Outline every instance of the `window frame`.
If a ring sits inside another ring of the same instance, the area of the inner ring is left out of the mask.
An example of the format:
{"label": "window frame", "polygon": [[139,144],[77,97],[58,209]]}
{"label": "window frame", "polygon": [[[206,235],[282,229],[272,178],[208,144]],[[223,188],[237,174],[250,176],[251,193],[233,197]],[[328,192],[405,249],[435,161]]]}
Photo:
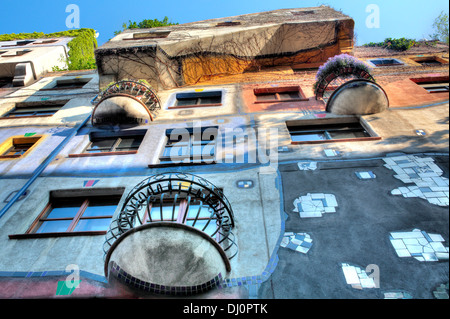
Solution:
{"label": "window frame", "polygon": [[[13,136],[6,139],[0,146],[0,160],[5,159],[13,159],[22,158],[28,155],[43,139],[44,135],[35,135],[30,137],[20,136]],[[9,155],[5,153],[9,152],[13,148],[15,144],[23,145],[32,144],[26,150],[26,151],[21,154],[11,154]]]}
{"label": "window frame", "polygon": [[[85,147],[81,153],[73,154],[69,154],[69,158],[82,157],[99,156],[120,155],[124,155],[137,154],[139,149],[143,142],[146,134],[148,130],[129,130],[131,131],[111,132],[91,132],[89,135],[89,144]],[[110,151],[102,152],[88,152],[88,150],[93,143],[97,140],[114,140],[115,140],[110,149]],[[133,137],[138,137],[142,138],[138,147],[134,150],[116,150],[122,140],[126,138],[131,138]]]}
{"label": "window frame", "polygon": [[[172,102],[167,108],[168,110],[172,110],[188,108],[211,107],[219,107],[223,105],[224,91],[222,90],[209,90],[207,91],[183,92],[176,93]],[[202,104],[201,101],[202,98],[207,98],[216,97],[220,96],[220,103],[206,103]],[[195,99],[197,100],[195,104],[178,105],[179,99]]]}
{"label": "window frame", "polygon": [[[82,204],[75,206],[79,207],[74,217],[47,218],[54,208],[61,205],[61,199],[64,197],[50,195],[49,201],[43,210],[38,215],[28,228],[25,233],[8,235],[10,239],[48,238],[53,237],[86,236],[105,235],[114,216],[115,212],[110,215],[87,216],[83,216],[89,206],[90,201],[101,200],[114,200],[117,202],[115,211],[117,210],[123,194],[124,188],[119,188],[115,189],[96,189],[97,193],[102,193],[102,195],[89,194],[85,191],[80,192],[76,195],[67,200],[67,197],[62,200],[68,204],[78,202]],[[76,226],[83,220],[108,219],[110,220],[108,227],[104,230],[90,230],[75,231]],[[37,232],[43,223],[47,221],[61,221],[63,220],[71,221],[66,231],[56,232],[45,232],[39,233]],[[64,194],[68,191],[71,192],[71,190],[64,190],[60,191],[56,191]],[[108,195],[104,193],[112,193]]]}
{"label": "window frame", "polygon": [[[308,144],[321,144],[325,143],[348,142],[370,141],[375,140],[379,140],[381,139],[363,120],[356,117],[350,117],[346,118],[336,118],[317,120],[286,121],[286,126],[291,139],[291,144],[295,145]],[[329,132],[347,132],[362,131],[368,135],[363,137],[333,138]],[[309,140],[294,141],[292,136],[299,135],[305,135],[308,133],[315,134],[323,134],[326,138],[317,140],[313,139]],[[298,128],[303,126],[311,129],[300,131],[306,134],[294,134],[296,133],[293,128]],[[358,124],[361,128],[339,129],[338,126],[354,125]],[[335,126],[327,130],[326,126],[334,125]],[[316,125],[316,129],[312,128]]]}
{"label": "window frame", "polygon": [[[300,86],[286,86],[282,87],[258,88],[254,88],[253,92],[255,96],[254,104],[271,103],[293,102],[308,101],[310,100],[306,97]],[[281,98],[279,94],[285,94],[294,93],[298,95],[298,98]],[[258,96],[262,96],[263,95],[273,95],[273,99],[262,100],[258,100]]]}
{"label": "window frame", "polygon": [[[166,139],[165,144],[158,159],[159,159],[159,164],[150,164],[149,167],[185,166],[196,165],[216,164],[217,148],[217,144],[218,126],[211,126],[209,127],[201,127],[197,133],[193,128],[180,128],[180,130],[186,130],[179,133],[187,132],[189,135],[189,141],[183,141],[171,139],[172,133],[175,129],[167,129],[165,135]],[[186,144],[187,150],[184,155],[178,157],[174,163],[172,156],[165,156],[164,154],[168,148],[175,147],[181,147]],[[197,155],[194,152],[194,147],[198,146],[211,145],[212,142],[214,147],[213,150],[214,154],[205,157],[204,154]],[[209,139],[213,135],[213,139],[208,140],[204,139],[204,132],[210,129],[216,130],[214,135],[208,134]],[[200,141],[193,141],[198,133],[200,133]],[[189,158],[189,162],[185,160]],[[169,144],[174,143],[173,146]]]}
{"label": "window frame", "polygon": [[[60,78],[56,79],[51,82],[51,87],[45,87],[40,89],[39,91],[47,91],[68,90],[72,90],[81,89],[89,83],[94,78],[92,77],[79,77],[75,78],[63,79]],[[57,87],[60,85],[65,85],[63,84],[70,85],[72,84],[77,85],[75,86],[69,86]]]}
{"label": "window frame", "polygon": [[[428,93],[432,94],[443,93],[447,93],[448,95],[449,89],[449,77],[447,76],[439,76],[435,77],[429,77],[415,78],[411,78],[410,80],[427,91]],[[433,91],[430,87],[430,89],[423,87],[427,85],[438,84],[440,83],[443,85],[440,85],[447,88],[447,90],[445,90]]]}
{"label": "window frame", "polygon": [[[51,117],[64,107],[70,100],[65,100],[63,101],[55,101],[55,103],[44,103],[46,102],[29,104],[27,103],[16,103],[14,108],[9,111],[0,117],[0,119],[15,119],[32,118]],[[9,116],[12,114],[20,114],[21,112],[15,113],[19,110],[24,112],[22,113],[31,113],[35,109],[42,109],[42,111],[38,110],[33,113],[38,113],[33,115],[17,116]],[[52,114],[39,114],[39,112],[49,112],[44,110],[47,108],[51,111],[50,112],[54,111]]]}

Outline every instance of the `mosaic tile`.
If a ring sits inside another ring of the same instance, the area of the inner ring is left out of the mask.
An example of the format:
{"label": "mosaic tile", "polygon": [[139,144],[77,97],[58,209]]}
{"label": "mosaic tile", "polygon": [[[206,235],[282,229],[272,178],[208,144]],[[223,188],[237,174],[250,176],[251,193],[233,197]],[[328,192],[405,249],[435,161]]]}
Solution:
{"label": "mosaic tile", "polygon": [[316,170],[317,168],[317,163],[315,162],[298,162],[298,166],[299,170]]}
{"label": "mosaic tile", "polygon": [[384,292],[384,299],[412,299],[412,295],[410,293],[403,291],[391,291],[389,292]]}
{"label": "mosaic tile", "polygon": [[305,196],[301,196],[293,201],[294,207],[293,211],[298,212],[301,218],[322,217],[322,214],[331,213],[335,213],[338,206],[335,196],[333,194],[315,193],[309,193]]}
{"label": "mosaic tile", "polygon": [[356,176],[360,179],[362,180],[371,179],[375,179],[376,177],[376,175],[371,171],[364,171],[360,172],[355,172]]}
{"label": "mosaic tile", "polygon": [[429,203],[440,206],[449,206],[449,196],[448,187],[449,183],[448,178],[442,177],[443,171],[434,162],[433,158],[423,158],[412,155],[404,156],[387,157],[383,159],[386,164],[383,166],[392,170],[397,174],[393,176],[406,184],[414,184],[416,186],[400,187],[391,191],[391,195],[401,195],[406,198],[417,197],[427,200]]}
{"label": "mosaic tile", "polygon": [[357,266],[353,266],[346,263],[342,263],[341,265],[344,275],[346,282],[354,288],[357,289],[377,288],[375,282],[373,278],[369,277],[365,270]]}
{"label": "mosaic tile", "polygon": [[443,245],[444,240],[442,236],[438,234],[430,234],[415,228],[412,232],[391,232],[389,238],[392,245],[398,256],[402,258],[407,257],[413,257],[417,260],[422,261],[432,261],[449,260],[449,248]]}
{"label": "mosaic tile", "polygon": [[286,232],[283,237],[280,246],[284,248],[290,249],[304,254],[308,253],[308,252],[312,246],[312,239],[309,234],[305,233],[300,233]]}

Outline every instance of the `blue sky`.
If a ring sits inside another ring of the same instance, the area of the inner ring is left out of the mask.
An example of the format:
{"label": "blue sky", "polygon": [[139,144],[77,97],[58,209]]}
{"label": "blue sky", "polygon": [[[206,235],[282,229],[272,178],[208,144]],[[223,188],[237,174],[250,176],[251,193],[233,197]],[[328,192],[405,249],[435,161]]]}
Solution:
{"label": "blue sky", "polygon": [[[449,12],[448,0],[339,0],[222,0],[149,0],[145,1],[115,0],[101,1],[87,0],[23,0],[19,1],[1,0],[0,21],[0,34],[41,31],[47,33],[67,30],[66,19],[71,13],[66,13],[66,7],[71,4],[76,4],[80,10],[80,27],[95,28],[100,34],[98,41],[100,45],[112,38],[115,30],[120,30],[123,23],[130,20],[139,22],[144,19],[162,19],[167,15],[172,22],[184,23],[243,14],[286,8],[310,7],[325,4],[341,11],[354,19],[358,45],[369,42],[379,42],[388,37],[396,38],[401,37],[421,39],[432,33],[432,23],[442,10]],[[376,24],[373,7],[368,5],[375,5],[379,10],[379,25]],[[373,24],[368,26],[366,22],[368,18]]]}

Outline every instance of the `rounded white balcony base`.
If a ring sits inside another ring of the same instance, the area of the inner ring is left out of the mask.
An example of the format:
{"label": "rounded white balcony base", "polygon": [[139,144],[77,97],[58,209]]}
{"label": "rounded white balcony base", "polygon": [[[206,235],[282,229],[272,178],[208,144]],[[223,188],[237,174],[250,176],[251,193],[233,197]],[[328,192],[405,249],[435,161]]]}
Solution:
{"label": "rounded white balcony base", "polygon": [[383,89],[377,83],[367,80],[358,79],[356,80],[352,80],[342,85],[333,92],[328,101],[327,106],[327,111],[339,115],[362,115],[379,113],[388,109],[389,105],[389,101],[387,96]]}
{"label": "rounded white balcony base", "polygon": [[142,125],[149,124],[152,120],[152,115],[145,105],[139,100],[133,96],[119,93],[119,94],[110,95],[101,100],[94,109],[92,115],[92,124],[101,126],[102,125]]}
{"label": "rounded white balcony base", "polygon": [[212,288],[230,269],[229,261],[220,245],[206,234],[199,230],[183,224],[162,222],[147,224],[131,229],[120,237],[111,247],[106,257],[105,264],[105,276],[113,275],[123,283],[149,291],[154,292],[145,288],[151,285],[167,289],[181,288],[195,290],[202,285],[206,285]]}

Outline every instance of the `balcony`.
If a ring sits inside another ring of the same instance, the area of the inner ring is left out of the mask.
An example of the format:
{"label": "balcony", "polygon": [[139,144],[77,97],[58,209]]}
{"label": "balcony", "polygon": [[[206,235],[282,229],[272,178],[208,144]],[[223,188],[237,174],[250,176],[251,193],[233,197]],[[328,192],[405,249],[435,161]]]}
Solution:
{"label": "balcony", "polygon": [[237,255],[237,248],[232,231],[234,224],[233,212],[230,204],[221,190],[203,178],[185,173],[167,173],[153,176],[139,183],[128,195],[117,218],[111,223],[104,246],[105,258],[105,275],[112,281],[116,281],[139,290],[143,293],[150,293],[176,295],[185,295],[203,292],[216,287],[231,269],[230,260]]}

